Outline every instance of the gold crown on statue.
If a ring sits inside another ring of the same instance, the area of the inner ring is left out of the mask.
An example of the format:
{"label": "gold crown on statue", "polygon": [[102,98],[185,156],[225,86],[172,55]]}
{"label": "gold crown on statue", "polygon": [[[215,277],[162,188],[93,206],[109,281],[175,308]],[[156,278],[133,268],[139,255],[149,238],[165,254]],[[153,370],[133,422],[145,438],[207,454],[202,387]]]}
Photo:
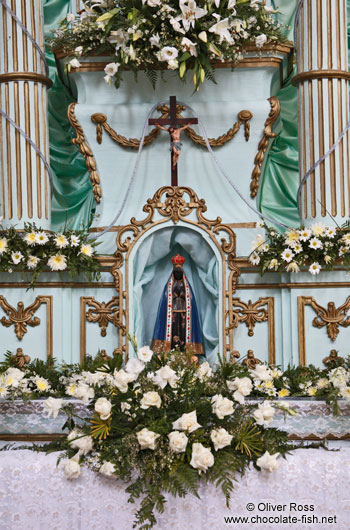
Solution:
{"label": "gold crown on statue", "polygon": [[186,259],[179,254],[176,254],[178,255],[172,257],[171,260],[172,264],[173,262],[174,267],[183,267],[181,266],[185,263]]}

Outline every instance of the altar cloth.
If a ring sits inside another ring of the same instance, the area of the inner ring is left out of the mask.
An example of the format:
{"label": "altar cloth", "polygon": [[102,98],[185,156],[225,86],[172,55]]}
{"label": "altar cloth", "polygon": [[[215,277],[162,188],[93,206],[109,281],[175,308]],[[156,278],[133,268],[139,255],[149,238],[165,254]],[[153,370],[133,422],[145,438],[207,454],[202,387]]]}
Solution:
{"label": "altar cloth", "polygon": [[[301,449],[281,460],[280,468],[272,474],[250,470],[237,482],[231,501],[231,508],[227,510],[222,493],[211,486],[202,485],[200,489],[200,500],[189,494],[185,499],[173,498],[168,494],[164,514],[156,514],[158,523],[154,530],[244,530],[248,529],[267,530],[305,530],[309,529],[328,530],[348,530],[350,526],[350,445],[336,452],[312,449]],[[128,503],[124,485],[121,481],[106,478],[87,469],[83,469],[81,476],[73,481],[66,480],[62,468],[56,467],[57,453],[47,455],[26,450],[0,452],[0,530],[132,530],[135,506]],[[296,523],[261,522],[250,517],[277,518],[292,516],[301,519]],[[303,517],[337,517],[330,523],[302,522]],[[313,505],[314,511],[290,509],[290,502],[302,507]],[[233,522],[229,517],[247,517],[249,522]],[[248,503],[253,503],[255,507],[251,512],[247,510]],[[272,509],[278,505],[286,506],[282,511]]]}

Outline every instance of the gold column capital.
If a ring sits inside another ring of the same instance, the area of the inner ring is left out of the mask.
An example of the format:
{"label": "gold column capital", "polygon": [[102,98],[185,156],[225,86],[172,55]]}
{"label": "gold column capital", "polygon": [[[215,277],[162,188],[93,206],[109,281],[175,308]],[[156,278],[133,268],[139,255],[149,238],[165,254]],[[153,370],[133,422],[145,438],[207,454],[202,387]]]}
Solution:
{"label": "gold column capital", "polygon": [[312,70],[305,72],[300,73],[293,77],[291,81],[294,86],[300,83],[311,80],[316,79],[341,79],[350,80],[350,72],[342,70],[325,69],[327,70]]}
{"label": "gold column capital", "polygon": [[53,84],[51,80],[45,75],[33,72],[10,72],[8,73],[0,74],[0,83],[6,83],[12,81],[27,81],[38,82],[43,84],[50,88]]}

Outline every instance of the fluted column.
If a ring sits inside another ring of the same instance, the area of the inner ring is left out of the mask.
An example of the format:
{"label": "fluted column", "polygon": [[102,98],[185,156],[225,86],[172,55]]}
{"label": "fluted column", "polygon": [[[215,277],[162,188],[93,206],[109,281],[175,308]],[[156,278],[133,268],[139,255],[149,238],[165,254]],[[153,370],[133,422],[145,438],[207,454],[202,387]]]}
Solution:
{"label": "fluted column", "polygon": [[[347,21],[346,0],[304,0],[297,28],[297,74],[293,81],[298,88],[300,177],[302,178],[318,159],[327,152],[337,139],[349,120],[349,87],[347,29]],[[303,187],[300,202],[301,207],[300,211],[302,219],[307,223],[324,220],[328,212],[341,224],[350,214],[349,131],[337,147],[319,167],[312,173]]]}
{"label": "fluted column", "polygon": [[[47,107],[47,89],[51,82],[46,76],[42,59],[30,40],[3,5],[0,6],[0,107],[31,139],[48,159],[49,155],[48,142]],[[4,218],[3,225],[16,224],[20,229],[26,221],[36,222],[42,228],[50,228],[50,187],[47,171],[40,157],[22,135],[4,118],[0,116],[0,215]],[[41,0],[7,0],[8,5],[43,49],[44,32]]]}

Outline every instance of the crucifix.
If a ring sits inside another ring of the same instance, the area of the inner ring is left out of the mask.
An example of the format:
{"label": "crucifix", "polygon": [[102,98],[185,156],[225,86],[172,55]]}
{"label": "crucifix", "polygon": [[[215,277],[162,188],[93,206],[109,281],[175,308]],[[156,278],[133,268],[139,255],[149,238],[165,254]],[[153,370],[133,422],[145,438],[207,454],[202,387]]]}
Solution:
{"label": "crucifix", "polygon": [[[177,118],[177,109],[176,96],[170,96],[170,109],[168,118],[158,119],[149,119],[148,123],[168,132],[170,137],[171,165],[171,186],[178,186],[178,181],[177,164],[181,149],[180,135],[183,130],[188,128],[192,124],[198,124],[198,118]],[[169,128],[164,127],[164,125],[169,125]]]}

